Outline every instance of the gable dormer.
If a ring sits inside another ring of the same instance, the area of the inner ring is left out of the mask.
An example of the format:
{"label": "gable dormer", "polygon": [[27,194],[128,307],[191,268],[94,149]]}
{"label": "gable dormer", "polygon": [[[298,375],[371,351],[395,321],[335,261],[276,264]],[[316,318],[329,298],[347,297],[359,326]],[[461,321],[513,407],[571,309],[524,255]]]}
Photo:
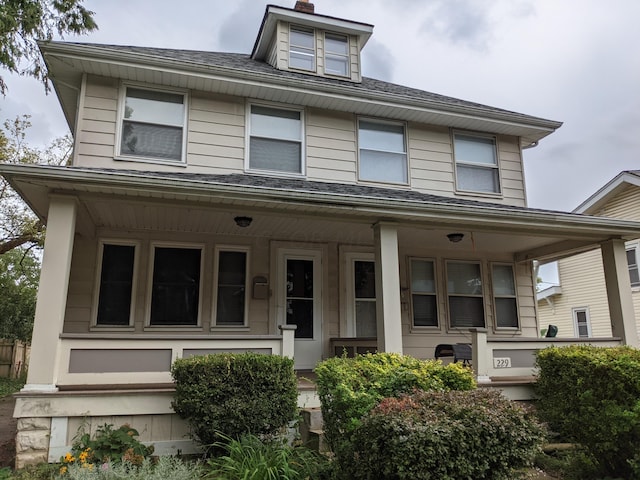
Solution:
{"label": "gable dormer", "polygon": [[251,55],[253,59],[263,61],[278,69],[355,82],[362,82],[361,66],[361,52],[372,33],[373,25],[321,15],[315,13],[313,4],[306,1],[299,0],[293,9],[272,5],[268,5]]}

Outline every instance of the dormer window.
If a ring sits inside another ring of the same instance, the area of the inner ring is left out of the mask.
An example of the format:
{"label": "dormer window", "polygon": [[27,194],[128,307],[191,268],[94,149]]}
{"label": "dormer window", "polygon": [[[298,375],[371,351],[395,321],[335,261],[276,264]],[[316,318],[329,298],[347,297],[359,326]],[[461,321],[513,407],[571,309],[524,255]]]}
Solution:
{"label": "dormer window", "polygon": [[290,68],[315,71],[316,67],[315,46],[315,35],[313,29],[305,29],[298,27],[290,27],[289,44],[290,44],[289,55],[289,64]]}
{"label": "dormer window", "polygon": [[327,33],[325,36],[325,62],[324,69],[326,74],[342,76],[349,76],[349,58],[348,37],[341,35],[331,34]]}

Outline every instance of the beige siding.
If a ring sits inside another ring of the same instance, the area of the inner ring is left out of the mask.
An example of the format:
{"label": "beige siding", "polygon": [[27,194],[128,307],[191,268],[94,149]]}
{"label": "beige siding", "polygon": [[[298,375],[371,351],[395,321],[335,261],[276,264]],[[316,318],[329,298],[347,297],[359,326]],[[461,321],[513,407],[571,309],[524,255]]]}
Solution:
{"label": "beige siding", "polygon": [[448,129],[443,127],[431,127],[424,125],[410,124],[408,128],[408,136],[411,182],[413,189],[427,193],[451,196],[454,190],[454,179],[451,137]]}
{"label": "beige siding", "polygon": [[595,215],[635,221],[640,221],[640,188],[629,184],[623,191],[607,202],[605,206],[600,209]]}
{"label": "beige siding", "polygon": [[362,78],[360,64],[360,49],[357,37],[350,36],[349,40],[350,62],[350,66],[351,80],[355,82],[361,82]]}

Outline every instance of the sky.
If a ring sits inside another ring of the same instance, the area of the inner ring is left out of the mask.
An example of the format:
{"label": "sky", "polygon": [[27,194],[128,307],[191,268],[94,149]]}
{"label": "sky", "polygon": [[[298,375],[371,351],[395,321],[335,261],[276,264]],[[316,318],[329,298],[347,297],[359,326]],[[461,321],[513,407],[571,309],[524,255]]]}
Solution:
{"label": "sky", "polygon": [[[316,13],[374,24],[373,35],[363,51],[363,72],[366,76],[565,123],[559,130],[542,140],[538,146],[524,151],[525,174],[529,207],[571,211],[621,171],[640,168],[640,29],[637,24],[640,13],[640,0],[420,0],[312,0]],[[293,8],[295,0],[172,0],[85,0],[84,5],[93,11],[100,30],[85,36],[67,36],[64,40],[73,41],[246,53],[251,51],[267,2]],[[28,141],[40,146],[69,131],[54,93],[45,96],[43,86],[34,80],[0,71],[10,89],[6,97],[0,97],[0,120],[30,113],[33,125]]]}

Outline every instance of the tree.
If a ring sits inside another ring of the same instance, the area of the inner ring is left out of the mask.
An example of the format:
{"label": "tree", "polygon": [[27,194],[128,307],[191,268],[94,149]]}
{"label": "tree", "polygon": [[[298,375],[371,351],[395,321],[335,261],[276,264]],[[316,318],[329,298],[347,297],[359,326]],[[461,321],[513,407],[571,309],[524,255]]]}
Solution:
{"label": "tree", "polygon": [[[21,199],[4,178],[0,176],[0,256],[19,246],[31,247],[42,245],[44,238],[44,225]],[[31,125],[28,114],[11,121],[5,121],[0,132],[0,161],[5,163],[24,164],[34,164],[41,163],[59,165],[67,163],[71,153],[72,141],[69,135],[55,139],[46,149],[39,149],[29,146],[26,141],[26,134]]]}
{"label": "tree", "polygon": [[[81,5],[84,0],[1,0],[0,5],[0,67],[4,67],[10,72],[33,77],[43,82],[48,91],[47,72],[37,44],[37,40],[51,40],[56,32],[62,37],[66,34],[82,34],[90,32],[98,28],[93,18],[94,12],[88,10]],[[7,85],[0,75],[0,93],[6,95]]]}
{"label": "tree", "polygon": [[23,248],[16,248],[0,256],[0,311],[0,338],[30,341],[32,332],[38,283],[40,271],[40,262],[36,255],[31,250]]}

